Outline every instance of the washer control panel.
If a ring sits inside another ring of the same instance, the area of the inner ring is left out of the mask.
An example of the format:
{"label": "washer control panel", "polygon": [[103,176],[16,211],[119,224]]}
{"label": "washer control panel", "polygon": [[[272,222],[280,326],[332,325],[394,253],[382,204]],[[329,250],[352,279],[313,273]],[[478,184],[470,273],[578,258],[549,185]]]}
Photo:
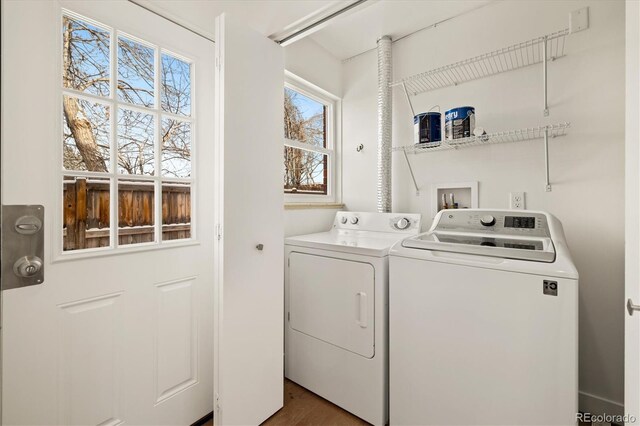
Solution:
{"label": "washer control panel", "polygon": [[394,232],[415,234],[421,230],[421,214],[389,213],[355,212],[337,212],[332,228],[337,229],[382,232]]}
{"label": "washer control panel", "polygon": [[544,214],[519,210],[515,211],[467,210],[466,209],[458,210],[446,210],[442,211],[437,222],[434,227],[436,231],[493,233],[511,235],[524,235],[534,237],[549,237],[550,235],[546,216]]}
{"label": "washer control panel", "polygon": [[506,228],[529,229],[535,229],[536,225],[536,218],[532,216],[505,216],[505,220],[504,225]]}

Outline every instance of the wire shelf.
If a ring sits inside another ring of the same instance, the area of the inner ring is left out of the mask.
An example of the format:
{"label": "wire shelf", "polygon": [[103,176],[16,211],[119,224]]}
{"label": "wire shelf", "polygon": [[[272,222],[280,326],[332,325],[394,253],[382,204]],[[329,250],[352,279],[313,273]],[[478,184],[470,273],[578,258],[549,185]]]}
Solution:
{"label": "wire shelf", "polygon": [[393,82],[390,86],[399,86],[404,85],[408,94],[414,96],[421,93],[446,87],[458,85],[462,83],[522,68],[543,62],[545,47],[547,60],[554,60],[564,56],[566,36],[570,33],[569,28],[510,46],[491,52],[418,74]]}
{"label": "wire shelf", "polygon": [[507,131],[493,133],[479,136],[475,136],[453,140],[396,147],[393,148],[394,151],[403,151],[408,154],[414,154],[429,153],[439,151],[502,143],[518,142],[544,138],[546,131],[549,138],[564,136],[570,126],[570,122],[566,122],[557,124]]}

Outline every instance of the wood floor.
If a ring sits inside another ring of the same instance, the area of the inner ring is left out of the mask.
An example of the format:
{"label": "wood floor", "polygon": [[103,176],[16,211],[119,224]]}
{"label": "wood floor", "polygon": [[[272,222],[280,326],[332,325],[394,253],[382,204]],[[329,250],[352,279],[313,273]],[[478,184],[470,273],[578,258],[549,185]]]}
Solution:
{"label": "wood floor", "polygon": [[318,425],[351,426],[370,425],[368,423],[291,381],[285,379],[284,388],[284,407],[273,415],[263,423],[263,426],[286,426],[305,425],[313,426]]}
{"label": "wood floor", "polygon": [[[300,386],[295,383],[285,379],[284,386],[284,407],[273,415],[262,424],[264,426],[366,426],[370,424],[355,416],[326,400]],[[203,426],[214,426],[213,419],[203,424]],[[588,426],[588,423],[580,422],[580,426]]]}
{"label": "wood floor", "polygon": [[[295,383],[285,379],[284,386],[284,407],[273,415],[261,425],[266,426],[323,426],[327,425],[336,426],[365,426],[369,424],[337,406],[300,386]],[[206,426],[213,426],[213,419],[203,425]]]}

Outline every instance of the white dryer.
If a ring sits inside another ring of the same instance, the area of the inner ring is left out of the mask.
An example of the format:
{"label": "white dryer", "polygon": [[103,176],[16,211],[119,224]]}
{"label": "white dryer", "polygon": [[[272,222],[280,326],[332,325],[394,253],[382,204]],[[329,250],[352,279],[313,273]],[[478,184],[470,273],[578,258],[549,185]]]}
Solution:
{"label": "white dryer", "polygon": [[420,214],[337,212],[331,231],[287,238],[285,242],[285,373],[286,377],[372,424],[385,425],[388,419],[388,254],[391,246],[402,238],[420,233]]}
{"label": "white dryer", "polygon": [[403,240],[391,249],[390,261],[390,424],[395,425],[497,424],[514,425],[575,425],[578,406],[578,274],[571,259],[560,222],[549,213],[528,211],[470,210],[445,210],[438,213],[429,232]]}

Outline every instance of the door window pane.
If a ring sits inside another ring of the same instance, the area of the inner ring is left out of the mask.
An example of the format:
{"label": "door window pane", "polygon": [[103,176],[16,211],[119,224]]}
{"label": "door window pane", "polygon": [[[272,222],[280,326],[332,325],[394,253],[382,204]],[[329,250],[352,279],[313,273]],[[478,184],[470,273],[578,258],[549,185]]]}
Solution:
{"label": "door window pane", "polygon": [[63,99],[63,120],[64,124],[63,135],[63,165],[65,169],[70,170],[102,172],[108,172],[110,160],[109,149],[110,110],[108,106],[65,95]]}
{"label": "door window pane", "polygon": [[105,97],[110,96],[110,62],[109,58],[110,44],[110,35],[108,31],[84,21],[65,16],[63,16],[63,83],[64,87]]}
{"label": "door window pane", "polygon": [[135,33],[126,35],[113,28],[66,11],[62,20],[63,43],[61,55],[63,82],[61,89],[62,101],[62,166],[59,177],[63,182],[63,206],[62,212],[63,251],[108,247],[115,249],[121,246],[192,238],[191,214],[193,133],[197,122],[192,117],[192,63],[176,54],[163,53],[163,47],[137,37]]}
{"label": "door window pane", "polygon": [[117,87],[118,97],[120,100],[134,104],[152,107],[154,103],[154,49],[124,37],[118,37],[118,83]]}
{"label": "door window pane", "polygon": [[163,222],[162,231],[162,240],[187,239],[191,237],[191,188],[190,184],[179,183],[163,182],[162,189],[162,218]]}
{"label": "door window pane", "polygon": [[162,61],[161,82],[161,102],[162,110],[178,115],[191,116],[191,65],[186,62],[167,54],[162,53]]}
{"label": "door window pane", "polygon": [[162,175],[168,177],[187,178],[191,176],[191,123],[174,119],[162,118],[162,155],[161,159]]}
{"label": "door window pane", "polygon": [[110,180],[106,178],[90,178],[68,175],[63,177],[63,250],[66,251],[109,246],[110,242],[109,228],[110,224]]}
{"label": "door window pane", "polygon": [[327,171],[328,159],[327,155],[321,153],[285,146],[284,149],[284,187],[285,193],[310,194],[327,195]]}
{"label": "door window pane", "polygon": [[125,245],[155,241],[154,220],[154,187],[155,185],[153,181],[136,181],[118,180],[118,245]]}
{"label": "door window pane", "polygon": [[155,132],[153,115],[120,108],[118,116],[118,172],[122,174],[150,175],[154,175],[154,136]]}
{"label": "door window pane", "polygon": [[285,88],[284,123],[284,134],[285,138],[323,148],[327,148],[326,127],[326,111],[327,107],[325,105],[289,88]]}

